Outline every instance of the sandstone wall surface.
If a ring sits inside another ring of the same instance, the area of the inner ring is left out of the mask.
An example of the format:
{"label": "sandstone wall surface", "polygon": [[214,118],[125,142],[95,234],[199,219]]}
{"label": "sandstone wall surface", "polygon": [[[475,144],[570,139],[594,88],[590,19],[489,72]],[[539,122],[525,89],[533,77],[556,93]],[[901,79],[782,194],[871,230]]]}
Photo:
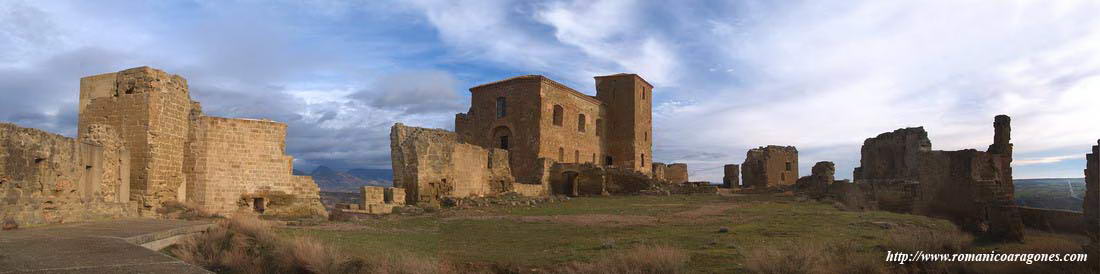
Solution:
{"label": "sandstone wall surface", "polygon": [[740,166],[735,164],[729,164],[724,166],[723,187],[726,188],[734,188],[740,186]]}
{"label": "sandstone wall surface", "polygon": [[9,123],[0,123],[0,220],[10,219],[21,225],[28,225],[84,221],[105,218],[131,217],[138,214],[137,209],[129,201],[128,153],[121,145],[122,141],[110,127],[101,125],[90,126],[82,139],[78,140],[34,129],[24,128]]}
{"label": "sandstone wall surface", "polygon": [[1084,220],[1084,214],[1079,212],[1064,210],[1024,207],[1018,207],[1023,224],[1028,227],[1049,232],[1068,233],[1087,235],[1087,229]]}
{"label": "sandstone wall surface", "polygon": [[674,163],[668,165],[666,170],[665,175],[669,183],[676,184],[681,184],[685,183],[689,181],[689,177],[687,164],[683,163]]}
{"label": "sandstone wall surface", "polygon": [[798,152],[796,148],[792,146],[781,146],[769,145],[769,146],[750,149],[746,154],[746,158],[742,164],[742,176],[743,184],[749,187],[755,187],[760,188],[793,185],[798,179]]}
{"label": "sandstone wall surface", "polygon": [[407,204],[423,203],[436,204],[444,197],[464,197],[493,195],[513,190],[514,179],[508,163],[508,151],[501,149],[487,149],[480,146],[459,142],[458,134],[444,130],[410,127],[397,123],[391,129],[391,156],[394,173],[394,187],[405,188]]}
{"label": "sandstone wall surface", "polygon": [[951,151],[933,151],[923,128],[908,128],[882,134],[866,141],[862,149],[861,167],[855,170],[856,183],[865,186],[859,188],[879,209],[944,218],[953,221],[967,231],[989,235],[997,239],[1011,241],[1023,239],[1023,224],[1019,210],[1014,202],[1011,165],[1010,120],[1004,115],[994,118],[995,141],[988,151],[967,150]]}
{"label": "sandstone wall surface", "polygon": [[195,137],[190,143],[194,166],[192,170],[188,170],[188,200],[202,208],[215,213],[229,214],[254,202],[255,197],[271,199],[265,196],[282,194],[294,196],[308,206],[319,205],[319,190],[309,177],[292,175],[292,157],[285,154],[286,124],[263,120],[235,119],[203,116],[198,118],[193,129]]}
{"label": "sandstone wall surface", "polygon": [[131,196],[146,208],[157,208],[164,202],[178,199],[180,188],[184,186],[185,177],[183,173],[184,149],[189,133],[189,120],[192,103],[188,92],[186,80],[177,75],[171,75],[159,70],[147,67],[139,67],[118,72],[88,77],[81,80],[79,128],[85,128],[94,124],[109,125],[120,133],[131,156]]}

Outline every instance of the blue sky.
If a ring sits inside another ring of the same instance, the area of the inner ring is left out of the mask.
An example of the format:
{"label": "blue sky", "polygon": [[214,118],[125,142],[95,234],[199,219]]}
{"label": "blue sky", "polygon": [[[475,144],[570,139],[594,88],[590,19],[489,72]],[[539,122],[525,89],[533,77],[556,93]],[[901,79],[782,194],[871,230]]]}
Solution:
{"label": "blue sky", "polygon": [[902,127],[926,126],[936,150],[983,149],[991,143],[993,115],[1013,115],[1016,178],[1081,177],[1085,154],[1100,136],[1100,52],[1100,1],[676,1],[560,1],[48,1],[0,0],[0,120],[68,135],[75,133],[78,78],[147,64],[185,77],[207,114],[229,117],[264,118],[289,123],[288,150],[304,170],[322,164],[338,168],[389,168],[388,129],[395,122],[428,127],[452,128],[454,114],[468,108],[468,87],[516,75],[543,74],[592,95],[592,76],[622,72],[639,73],[654,85],[655,161],[688,163],[694,180],[720,181],[722,164],[741,162],[748,148],[772,144],[798,146],[803,174],[817,161],[835,161],[841,178],[849,178],[859,159],[859,148],[865,138]]}

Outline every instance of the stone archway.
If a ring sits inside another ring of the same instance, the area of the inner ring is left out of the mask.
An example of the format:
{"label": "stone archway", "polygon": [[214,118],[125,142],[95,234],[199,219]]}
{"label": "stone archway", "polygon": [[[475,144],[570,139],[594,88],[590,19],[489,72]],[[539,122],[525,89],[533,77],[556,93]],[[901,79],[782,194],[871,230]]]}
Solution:
{"label": "stone archway", "polygon": [[512,131],[506,126],[498,126],[492,130],[491,135],[492,136],[491,143],[493,148],[499,148],[507,150],[514,146],[513,143],[515,139],[512,135]]}

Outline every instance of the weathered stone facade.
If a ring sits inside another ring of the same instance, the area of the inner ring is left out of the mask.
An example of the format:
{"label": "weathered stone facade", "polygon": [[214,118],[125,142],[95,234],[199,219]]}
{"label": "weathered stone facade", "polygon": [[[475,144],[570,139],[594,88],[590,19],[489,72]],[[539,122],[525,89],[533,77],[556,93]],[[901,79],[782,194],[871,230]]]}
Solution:
{"label": "weathered stone facade", "polygon": [[462,143],[456,133],[438,129],[430,129],[411,127],[398,123],[391,128],[391,156],[394,175],[394,187],[405,188],[407,204],[423,203],[436,204],[444,197],[466,197],[491,195],[511,191],[516,181],[509,164],[509,150],[482,147],[474,144]]}
{"label": "weathered stone facade", "polygon": [[1002,114],[995,119],[995,141],[985,153],[974,149],[955,151],[934,151],[923,128],[906,128],[883,134],[865,141],[862,151],[861,166],[854,170],[855,182],[875,207],[885,210],[945,218],[954,221],[966,230],[1005,240],[1020,240],[1023,236],[1023,226],[1019,212],[1014,203],[1011,165],[1012,157],[1012,145],[1010,141],[1010,119]]}
{"label": "weathered stone facade", "polygon": [[668,165],[665,173],[665,177],[669,183],[676,184],[681,184],[685,183],[689,181],[688,167],[686,163],[674,163]]}
{"label": "weathered stone facade", "polygon": [[798,152],[796,148],[792,146],[783,146],[769,145],[769,146],[750,149],[747,153],[746,158],[741,166],[742,170],[743,187],[763,188],[793,185],[798,179]]}
{"label": "weathered stone facade", "polygon": [[652,163],[652,168],[651,175],[655,180],[664,182],[668,180],[667,177],[667,165],[663,163],[657,162]]}
{"label": "weathered stone facade", "polygon": [[71,222],[105,218],[133,217],[138,215],[137,207],[129,202],[130,172],[130,157],[117,134],[108,126],[98,125],[87,127],[79,140],[49,133],[36,129],[22,128],[12,124],[0,123],[0,220],[10,219],[20,225],[28,225]]}
{"label": "weathered stone facade", "polygon": [[597,96],[589,96],[540,75],[520,76],[471,88],[471,106],[468,112],[456,114],[455,129],[464,142],[484,147],[507,149],[511,156],[510,163],[514,177],[521,183],[536,184],[543,179],[539,173],[538,158],[550,159],[558,163],[588,163],[628,168],[646,174],[651,172],[652,143],[651,108],[652,86],[636,74],[617,74],[596,77]]}
{"label": "weathered stone facade", "polygon": [[723,188],[735,188],[740,186],[740,176],[739,165],[733,164],[728,164],[724,166]]}
{"label": "weathered stone facade", "polygon": [[[1097,140],[1098,145],[1092,147],[1091,152],[1086,155],[1086,168],[1084,172],[1086,179],[1086,192],[1083,205],[1083,213],[1086,233],[1090,239],[1090,243],[1086,248],[1090,258],[1096,258],[1100,257],[1100,140]],[[1100,260],[1090,259],[1090,263],[1095,267],[1100,269]]]}
{"label": "weathered stone facade", "polygon": [[835,164],[827,161],[823,161],[815,164],[811,170],[811,175],[799,178],[795,185],[800,192],[809,193],[810,195],[819,197],[825,195],[829,186],[833,184],[835,180]]}
{"label": "weathered stone facade", "polygon": [[319,189],[309,176],[292,176],[292,157],[285,154],[286,125],[271,121],[201,116],[192,121],[191,134],[186,165],[187,177],[186,200],[210,212],[232,212],[241,207],[268,209],[275,205],[269,204],[282,195],[289,195],[298,200],[298,205],[312,207],[307,209],[323,215],[323,208],[314,206],[320,203]]}
{"label": "weathered stone facade", "polygon": [[[261,213],[270,206],[277,212],[280,207],[303,207],[318,214],[324,214],[319,197],[319,191],[311,179],[292,176],[291,157],[285,155],[286,124],[267,121],[220,118],[203,115],[199,103],[191,100],[186,80],[181,77],[148,67],[140,67],[116,72],[81,78],[79,113],[79,128],[84,129],[98,125],[106,125],[117,130],[126,149],[130,152],[131,161],[129,173],[131,188],[129,199],[138,202],[144,209],[153,210],[170,201],[193,202],[212,213],[228,215],[241,208],[250,208]],[[86,130],[80,130],[80,139],[85,138]],[[277,203],[269,204],[276,196],[280,197]]]}

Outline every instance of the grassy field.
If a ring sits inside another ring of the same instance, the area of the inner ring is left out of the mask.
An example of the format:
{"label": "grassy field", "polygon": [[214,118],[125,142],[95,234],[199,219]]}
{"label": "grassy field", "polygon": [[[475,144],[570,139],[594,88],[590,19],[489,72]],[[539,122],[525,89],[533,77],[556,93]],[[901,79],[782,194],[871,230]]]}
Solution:
{"label": "grassy field", "polygon": [[890,233],[900,227],[915,227],[924,229],[948,231],[956,229],[949,222],[925,217],[884,212],[854,212],[838,210],[830,204],[784,196],[766,195],[737,196],[693,195],[577,198],[566,202],[533,206],[448,210],[424,216],[390,216],[366,221],[334,223],[311,227],[279,229],[279,234],[291,236],[307,235],[337,247],[348,253],[368,256],[380,254],[408,254],[438,258],[453,262],[489,264],[532,269],[549,269],[567,262],[589,261],[640,245],[663,245],[683,249],[690,253],[689,266],[693,272],[716,273],[743,272],[746,254],[757,247],[841,243],[852,243],[861,252],[885,255],[879,246]]}
{"label": "grassy field", "polygon": [[1085,185],[1084,178],[1057,178],[1055,179],[1020,179],[1014,180],[1015,190],[1015,199],[1019,205],[1031,207],[1068,210],[1077,211],[1082,211],[1083,202],[1083,198],[1085,191]]}

